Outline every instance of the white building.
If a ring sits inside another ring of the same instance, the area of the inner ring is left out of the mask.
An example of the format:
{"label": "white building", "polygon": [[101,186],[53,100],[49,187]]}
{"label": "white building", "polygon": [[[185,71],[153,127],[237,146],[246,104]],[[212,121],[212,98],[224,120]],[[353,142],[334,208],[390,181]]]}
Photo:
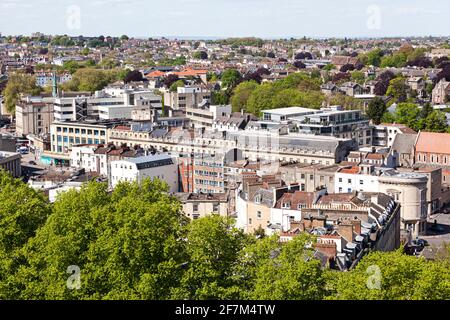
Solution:
{"label": "white building", "polygon": [[428,178],[425,174],[404,172],[400,173],[393,169],[385,168],[379,168],[375,170],[373,166],[369,165],[362,165],[349,168],[344,168],[335,173],[335,193],[368,192],[377,192],[384,193],[390,196],[401,205],[402,229],[411,230],[412,235],[416,236],[426,231],[427,208],[427,188]]}
{"label": "white building", "polygon": [[303,116],[313,114],[318,110],[300,107],[288,107],[286,108],[282,108],[267,110],[263,110],[262,112],[263,116],[263,120],[268,121],[272,121],[279,122],[288,120],[288,118]]}
{"label": "white building", "polygon": [[98,172],[99,174],[108,177],[108,169],[107,158],[106,154],[98,154],[95,152],[98,148],[98,145],[77,145],[73,146],[70,154],[70,161],[71,167],[78,168],[82,168],[86,170],[86,172]]}
{"label": "white building", "polygon": [[111,186],[114,187],[121,181],[136,181],[140,182],[147,177],[152,179],[157,178],[167,183],[170,191],[172,193],[178,192],[179,186],[177,159],[170,156],[171,155],[161,154],[139,157],[131,159],[127,159],[111,162]]}
{"label": "white building", "polygon": [[232,114],[232,109],[231,105],[212,105],[206,104],[205,106],[193,107],[195,108],[186,107],[186,117],[190,119],[192,125],[196,128],[200,128],[207,127],[212,128],[215,120],[216,120],[220,117],[228,116]]}

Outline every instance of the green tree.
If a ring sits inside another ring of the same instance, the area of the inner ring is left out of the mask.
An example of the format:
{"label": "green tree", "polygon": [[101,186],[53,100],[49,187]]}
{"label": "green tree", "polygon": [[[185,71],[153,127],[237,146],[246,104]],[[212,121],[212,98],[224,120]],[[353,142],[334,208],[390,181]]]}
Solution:
{"label": "green tree", "polygon": [[266,83],[268,84],[263,84],[257,87],[251,94],[247,102],[247,109],[246,107],[247,112],[253,113],[255,115],[259,116],[261,111],[268,109],[272,109],[273,104],[272,103],[273,96],[275,95],[276,91],[273,85]]}
{"label": "green tree", "polygon": [[375,49],[367,53],[366,58],[367,56],[367,60],[366,65],[376,66],[376,67],[380,66],[381,61],[382,53],[381,49]]}
{"label": "green tree", "polygon": [[328,65],[324,66],[322,70],[329,71],[330,71],[336,68],[337,67],[333,64],[326,64]]}
{"label": "green tree", "polygon": [[10,73],[8,81],[3,93],[5,100],[5,105],[8,112],[14,113],[16,104],[21,94],[37,95],[41,92],[41,88],[37,86],[35,77],[29,74],[24,73],[20,72]]}
{"label": "green tree", "polygon": [[214,105],[227,105],[229,102],[229,97],[226,91],[213,91],[211,94],[211,103]]}
{"label": "green tree", "polygon": [[265,259],[257,267],[254,288],[250,295],[252,299],[263,300],[321,300],[325,292],[325,283],[320,261],[313,258],[313,254],[314,250],[310,248],[314,238],[307,234],[301,234],[277,250],[272,250],[270,259]]}
{"label": "green tree", "polygon": [[395,53],[392,55],[383,57],[381,60],[380,66],[383,68],[390,67],[395,67],[399,68],[405,66],[407,61],[407,55],[404,53],[399,52],[401,53]]}
{"label": "green tree", "polygon": [[[168,299],[173,286],[177,286],[182,271],[178,266],[185,261],[184,250],[184,227],[187,223],[186,219],[180,212],[180,203],[167,194],[168,188],[166,184],[158,180],[151,181],[147,179],[141,183],[123,183],[118,185],[112,193],[108,193],[107,184],[92,182],[83,186],[80,191],[72,190],[60,194],[46,223],[28,243],[23,252],[26,260],[13,278],[18,288],[19,299]],[[71,290],[67,285],[67,268],[72,265],[79,266],[81,273],[81,285],[79,290]]]}
{"label": "green tree", "polygon": [[425,122],[425,128],[423,128],[427,131],[436,132],[446,132],[448,127],[447,118],[444,112],[442,112],[438,110],[434,110],[426,117]]}
{"label": "green tree", "polygon": [[366,112],[368,117],[373,121],[373,123],[377,125],[381,123],[381,120],[383,116],[387,109],[386,105],[381,97],[377,97],[375,98],[369,102],[368,107]]}
{"label": "green tree", "polygon": [[450,296],[450,286],[448,268],[448,261],[439,262],[431,261],[427,261],[423,258],[406,255],[399,251],[385,253],[381,252],[373,252],[363,258],[353,271],[342,273],[333,272],[334,278],[330,298],[357,300],[390,300],[445,299]]}
{"label": "green tree", "polygon": [[185,84],[183,80],[178,80],[176,81],[170,86],[169,91],[174,92],[176,92],[178,87],[183,87]]}
{"label": "green tree", "polygon": [[365,80],[365,76],[363,72],[359,71],[356,70],[356,71],[351,72],[351,77],[352,81],[354,81],[360,84],[363,84]]}
{"label": "green tree", "polygon": [[399,103],[396,108],[395,114],[395,121],[398,123],[404,124],[409,127],[417,131],[420,129],[420,124],[419,120],[420,110],[416,104],[412,103]]}
{"label": "green tree", "polygon": [[240,73],[235,69],[227,69],[221,74],[222,88],[233,88],[240,82],[242,77]]}
{"label": "green tree", "polygon": [[233,273],[233,266],[246,238],[242,231],[234,227],[234,223],[232,219],[219,216],[220,215],[212,215],[210,216],[192,221],[187,227],[187,241],[188,267],[181,280],[180,287],[173,292],[174,298],[181,299],[222,299],[227,297],[230,293],[229,289],[232,283],[230,279]]}
{"label": "green tree", "polygon": [[387,90],[386,95],[390,96],[394,97],[393,98],[392,102],[396,102],[399,103],[404,102],[407,100],[408,96],[409,87],[408,87],[404,78],[402,77],[393,78],[390,82]]}
{"label": "green tree", "polygon": [[63,63],[63,69],[68,71],[69,73],[73,74],[79,69],[83,66],[78,63],[78,62],[71,60]]}
{"label": "green tree", "polygon": [[22,257],[21,251],[28,241],[30,239],[35,236],[36,232],[45,222],[50,212],[50,208],[43,193],[36,191],[25,184],[21,181],[12,177],[8,172],[0,169],[0,299],[8,299],[15,298],[20,292],[20,288],[15,285],[15,274],[21,265]]}
{"label": "green tree", "polygon": [[67,91],[87,91],[92,92],[103,89],[105,87],[110,83],[114,82],[118,79],[119,73],[117,70],[102,70],[90,68],[83,68],[77,70],[74,74],[71,81],[63,84],[62,88]]}
{"label": "green tree", "polygon": [[243,109],[246,110],[248,100],[251,94],[259,85],[257,82],[253,81],[245,81],[236,86],[236,87],[233,91],[233,93],[231,99],[231,103],[233,111],[234,112],[239,112]]}

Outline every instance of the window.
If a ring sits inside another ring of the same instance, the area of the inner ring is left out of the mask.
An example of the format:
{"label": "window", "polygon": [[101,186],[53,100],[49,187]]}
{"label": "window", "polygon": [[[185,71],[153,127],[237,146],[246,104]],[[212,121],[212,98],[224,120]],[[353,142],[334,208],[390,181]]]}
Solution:
{"label": "window", "polygon": [[342,193],[342,187],[339,187],[339,193]]}
{"label": "window", "polygon": [[363,180],[361,180],[359,181],[360,185],[363,185],[364,184]]}
{"label": "window", "polygon": [[289,209],[290,209],[290,202],[286,202],[282,203],[282,208]]}
{"label": "window", "polygon": [[262,218],[262,214],[261,211],[257,211],[257,218],[260,219]]}
{"label": "window", "polygon": [[193,212],[198,212],[198,204],[193,204]]}
{"label": "window", "polygon": [[342,178],[339,178],[339,182],[342,182]]}
{"label": "window", "polygon": [[253,219],[249,218],[249,225],[252,225],[252,220]]}
{"label": "window", "polygon": [[214,205],[213,203],[213,212],[218,213],[219,211],[219,204],[215,203]]}
{"label": "window", "polygon": [[348,179],[348,182],[349,184],[353,182],[352,181],[351,179]]}

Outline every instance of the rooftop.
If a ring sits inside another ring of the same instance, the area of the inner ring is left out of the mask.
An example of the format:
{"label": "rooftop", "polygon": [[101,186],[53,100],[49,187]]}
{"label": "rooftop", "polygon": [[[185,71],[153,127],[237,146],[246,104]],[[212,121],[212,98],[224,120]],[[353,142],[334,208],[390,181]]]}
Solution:
{"label": "rooftop", "polygon": [[286,115],[302,113],[311,113],[317,110],[313,109],[312,109],[300,107],[288,107],[286,108],[282,108],[267,110],[263,110],[262,112],[264,113],[282,115]]}

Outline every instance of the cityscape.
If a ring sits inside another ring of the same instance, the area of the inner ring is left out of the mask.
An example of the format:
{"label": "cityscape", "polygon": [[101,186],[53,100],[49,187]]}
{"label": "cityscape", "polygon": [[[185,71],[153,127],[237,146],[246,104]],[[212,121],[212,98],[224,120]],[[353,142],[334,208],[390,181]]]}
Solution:
{"label": "cityscape", "polygon": [[[236,37],[204,24],[204,38],[188,34],[200,28],[202,12],[179,36],[143,36],[145,29],[117,34],[117,24],[101,36],[81,25],[87,10],[81,4],[64,8],[67,28],[33,25],[33,32],[0,24],[0,300],[417,300],[450,300],[450,36],[421,34],[398,36],[388,27],[382,28],[383,6],[364,6],[362,24],[368,29],[364,36],[333,36],[336,31],[317,28],[317,36],[275,37],[282,29],[246,31]],[[23,6],[17,1],[6,1],[0,8],[20,19]],[[207,316],[208,309],[185,309],[185,305],[174,314]],[[98,8],[109,4],[119,11],[123,1],[99,1]],[[278,16],[265,12],[261,19],[277,21]],[[173,8],[173,17],[192,18]],[[257,315],[270,310],[240,309]],[[170,28],[164,34],[178,34]]]}

